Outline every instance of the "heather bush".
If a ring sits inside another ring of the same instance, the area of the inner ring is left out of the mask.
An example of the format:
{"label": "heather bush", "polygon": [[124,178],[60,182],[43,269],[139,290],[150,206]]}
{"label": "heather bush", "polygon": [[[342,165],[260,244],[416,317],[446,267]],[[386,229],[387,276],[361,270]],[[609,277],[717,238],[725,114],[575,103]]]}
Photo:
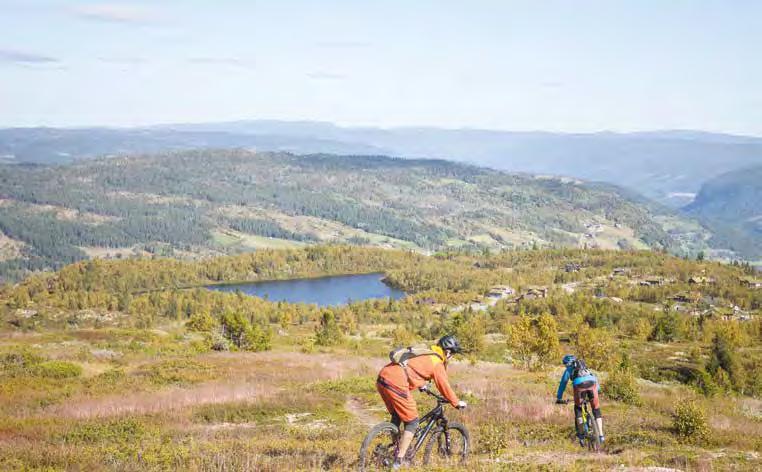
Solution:
{"label": "heather bush", "polygon": [[710,432],[706,412],[698,403],[691,401],[680,401],[677,405],[672,416],[672,428],[675,435],[683,442],[696,443],[700,443],[707,440]]}

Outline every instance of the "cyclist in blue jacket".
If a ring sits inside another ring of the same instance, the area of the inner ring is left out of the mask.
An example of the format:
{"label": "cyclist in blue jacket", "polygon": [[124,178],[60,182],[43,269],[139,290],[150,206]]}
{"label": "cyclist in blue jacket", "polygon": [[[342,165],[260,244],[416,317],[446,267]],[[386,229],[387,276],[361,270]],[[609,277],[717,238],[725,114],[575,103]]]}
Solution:
{"label": "cyclist in blue jacket", "polygon": [[568,354],[563,357],[562,363],[566,366],[560,382],[557,393],[557,403],[564,403],[563,397],[568,381],[572,380],[574,403],[575,423],[578,439],[584,440],[584,427],[582,415],[582,394],[585,392],[590,392],[592,399],[593,416],[595,418],[600,436],[600,442],[604,443],[603,422],[600,406],[599,395],[600,386],[597,377],[586,367],[585,363],[582,359],[578,359],[573,355]]}

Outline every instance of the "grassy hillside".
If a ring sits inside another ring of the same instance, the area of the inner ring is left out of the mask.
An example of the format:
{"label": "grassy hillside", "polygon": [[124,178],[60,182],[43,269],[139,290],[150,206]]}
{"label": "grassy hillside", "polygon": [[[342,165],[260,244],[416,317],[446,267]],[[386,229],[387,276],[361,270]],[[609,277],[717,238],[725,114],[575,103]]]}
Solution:
{"label": "grassy hillside", "polygon": [[704,184],[693,203],[685,208],[686,213],[700,219],[714,232],[713,241],[717,244],[734,250],[753,260],[762,260],[762,165],[724,174]]}
{"label": "grassy hillside", "polygon": [[[431,257],[405,251],[342,247],[309,247],[187,262],[166,259],[80,262],[54,274],[40,274],[0,293],[0,470],[355,470],[359,446],[370,425],[386,418],[373,381],[391,346],[435,339],[445,332],[455,332],[471,352],[448,369],[455,389],[471,406],[463,412],[448,410],[449,417],[466,424],[473,437],[473,453],[464,470],[640,470],[647,466],[684,470],[758,470],[762,465],[762,323],[762,291],[743,286],[749,268],[683,260],[649,251],[559,250],[514,251],[478,256],[454,252]],[[237,279],[259,280],[366,271],[386,271],[390,282],[411,293],[401,301],[377,300],[324,309],[299,304],[275,303],[239,294],[176,288]],[[574,443],[571,406],[553,405],[562,352],[581,354],[600,375],[608,444],[600,455],[586,452]],[[509,297],[477,309],[467,308],[496,284],[512,286],[518,297],[539,284],[548,288],[547,297],[535,299]],[[700,294],[687,302],[673,299],[686,291]],[[423,410],[430,404],[416,394]]]}
{"label": "grassy hillside", "polygon": [[[681,220],[639,197],[612,186],[555,178],[512,174],[436,160],[412,160],[377,157],[320,155],[302,157],[284,153],[259,153],[240,151],[197,151],[85,161],[63,166],[0,166],[0,229],[6,242],[0,268],[3,275],[23,274],[27,270],[54,268],[92,255],[121,256],[153,254],[189,257],[225,254],[270,247],[291,247],[318,242],[335,242],[426,250],[454,247],[485,249],[554,245],[583,247],[688,249],[703,244],[701,232],[679,239]],[[670,232],[664,231],[660,218],[672,219]]]}

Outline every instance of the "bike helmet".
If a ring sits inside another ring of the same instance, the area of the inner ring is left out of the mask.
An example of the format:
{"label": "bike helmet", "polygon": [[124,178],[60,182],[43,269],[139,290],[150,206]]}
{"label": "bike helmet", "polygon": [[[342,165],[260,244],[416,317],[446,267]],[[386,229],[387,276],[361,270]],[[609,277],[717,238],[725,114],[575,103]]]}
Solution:
{"label": "bike helmet", "polygon": [[564,356],[562,360],[562,363],[567,366],[569,365],[576,360],[576,356],[569,354],[568,354]]}
{"label": "bike helmet", "polygon": [[444,350],[449,350],[455,353],[459,353],[463,350],[459,342],[454,336],[450,335],[446,335],[439,339],[437,344]]}

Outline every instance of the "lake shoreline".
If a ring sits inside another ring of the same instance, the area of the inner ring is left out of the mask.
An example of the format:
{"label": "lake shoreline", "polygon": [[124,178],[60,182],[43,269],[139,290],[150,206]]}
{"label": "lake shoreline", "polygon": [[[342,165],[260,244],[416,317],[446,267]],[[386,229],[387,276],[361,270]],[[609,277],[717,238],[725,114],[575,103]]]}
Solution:
{"label": "lake shoreline", "polygon": [[320,306],[333,306],[344,305],[359,301],[390,298],[395,299],[400,299],[408,295],[404,291],[387,283],[385,272],[372,272],[289,279],[265,280],[251,282],[235,283],[229,282],[205,285],[206,289],[220,292],[233,293],[240,293],[265,299],[274,302],[299,303],[314,304]]}

